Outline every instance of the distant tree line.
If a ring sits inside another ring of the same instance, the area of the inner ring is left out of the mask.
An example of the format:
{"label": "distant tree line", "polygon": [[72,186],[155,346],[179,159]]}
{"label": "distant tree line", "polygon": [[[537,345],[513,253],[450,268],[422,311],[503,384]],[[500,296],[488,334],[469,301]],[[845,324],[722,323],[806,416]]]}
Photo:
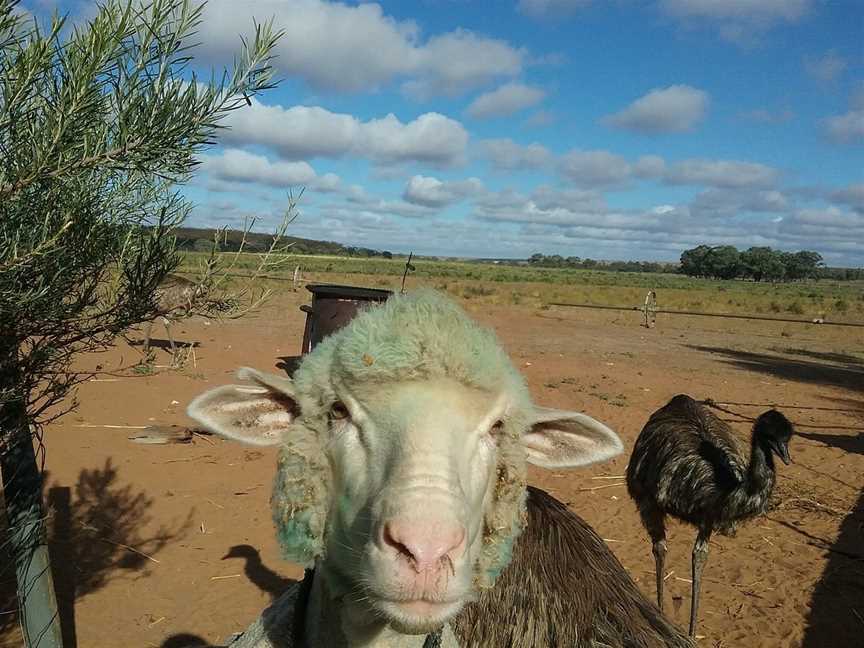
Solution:
{"label": "distant tree line", "polygon": [[[286,236],[281,239],[290,245],[290,253],[299,254],[362,257],[375,257],[392,258],[393,254],[388,251],[381,251],[365,247],[345,246],[336,242],[307,239],[296,237]],[[260,233],[229,230],[221,238],[220,249],[227,252],[237,251],[242,244],[246,252],[267,252],[272,242],[272,235]],[[214,237],[218,231],[213,229],[181,227],[175,231],[178,249],[208,252],[212,248]]]}
{"label": "distant tree line", "polygon": [[528,260],[528,264],[535,267],[589,269],[600,269],[613,271],[628,272],[656,273],[661,272],[675,272],[675,264],[656,262],[632,261],[600,261],[589,258],[582,259],[576,256],[546,255],[539,253],[535,253]]}
{"label": "distant tree line", "polygon": [[766,247],[752,247],[742,252],[733,246],[726,245],[716,246],[701,245],[694,248],[685,250],[680,257],[680,271],[688,276],[707,277],[722,279],[751,279],[755,281],[789,281],[820,278],[824,266],[822,256],[817,252],[804,250],[796,252],[786,252]]}

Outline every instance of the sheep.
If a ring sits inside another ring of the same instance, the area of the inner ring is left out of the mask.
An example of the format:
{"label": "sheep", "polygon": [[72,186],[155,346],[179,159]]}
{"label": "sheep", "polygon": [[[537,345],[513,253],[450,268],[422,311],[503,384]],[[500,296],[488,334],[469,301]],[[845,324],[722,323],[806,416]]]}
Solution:
{"label": "sheep", "polygon": [[347,326],[327,338],[302,360],[292,379],[243,368],[237,377],[252,384],[220,386],[199,396],[188,405],[188,415],[206,428],[228,438],[259,445],[281,445],[271,503],[278,538],[285,558],[311,568],[302,584],[277,601],[236,644],[238,648],[300,645],[370,647],[458,646],[448,622],[480,591],[491,587],[508,563],[526,518],[526,463],[560,469],[607,460],[623,451],[614,431],[584,414],[535,407],[524,382],[491,331],[475,324],[454,302],[431,290],[418,290],[362,312]]}
{"label": "sheep", "polygon": [[[527,525],[516,541],[512,559],[491,589],[480,590],[476,601],[469,602],[451,622],[453,632],[461,648],[632,648],[693,648],[692,642],[646,599],[604,542],[582,519],[545,491],[527,486]],[[258,648],[268,632],[283,637],[298,625],[296,602],[303,597],[302,584],[291,588],[235,643],[230,648]],[[295,638],[295,643],[272,644],[279,647],[300,644]],[[427,639],[428,647],[435,644]]]}
{"label": "sheep", "polygon": [[772,409],[759,416],[753,427],[749,460],[729,426],[690,396],[680,394],[671,399],[665,406],[653,413],[637,438],[627,469],[626,477],[629,494],[636,503],[644,526],[653,543],[658,608],[663,609],[663,574],[666,550],[665,518],[668,514],[696,526],[698,532],[692,555],[691,608],[689,634],[694,636],[697,617],[702,571],[708,555],[708,542],[714,530],[726,535],[733,534],[738,523],[765,513],[775,482],[774,453],[787,465],[790,461],[788,443],[794,431],[790,422],[779,412]]}

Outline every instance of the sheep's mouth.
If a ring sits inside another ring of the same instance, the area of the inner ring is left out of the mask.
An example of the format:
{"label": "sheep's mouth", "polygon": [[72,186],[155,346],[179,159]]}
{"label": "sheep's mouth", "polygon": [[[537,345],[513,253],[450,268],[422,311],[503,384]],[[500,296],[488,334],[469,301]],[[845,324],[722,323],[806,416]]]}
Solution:
{"label": "sheep's mouth", "polygon": [[420,599],[402,600],[397,601],[382,599],[374,604],[376,610],[386,618],[391,626],[398,631],[407,634],[418,634],[434,631],[442,626],[460,611],[465,601],[460,599],[442,601],[419,598]]}

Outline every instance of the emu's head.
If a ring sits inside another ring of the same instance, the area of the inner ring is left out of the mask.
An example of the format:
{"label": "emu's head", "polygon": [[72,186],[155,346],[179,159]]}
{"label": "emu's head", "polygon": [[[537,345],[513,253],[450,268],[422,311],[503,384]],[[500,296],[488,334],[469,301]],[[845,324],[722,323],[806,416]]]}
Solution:
{"label": "emu's head", "polygon": [[274,517],[286,558],[308,564],[315,560],[332,593],[359,612],[386,620],[398,631],[417,634],[439,626],[458,612],[480,587],[488,587],[510,559],[511,546],[523,525],[526,462],[561,469],[608,459],[622,451],[620,440],[611,430],[586,415],[535,407],[524,383],[491,332],[474,324],[456,305],[433,291],[419,291],[361,313],[350,325],[328,338],[304,359],[292,380],[243,368],[237,375],[250,384],[219,387],[198,397],[189,407],[189,416],[226,437],[257,444],[282,444],[272,501]]}

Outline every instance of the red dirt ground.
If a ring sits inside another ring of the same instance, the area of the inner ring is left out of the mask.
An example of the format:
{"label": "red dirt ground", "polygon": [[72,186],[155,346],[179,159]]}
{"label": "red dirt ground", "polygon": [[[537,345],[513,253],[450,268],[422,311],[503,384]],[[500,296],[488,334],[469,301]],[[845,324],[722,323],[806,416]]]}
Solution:
{"label": "red dirt ground", "polygon": [[[595,527],[648,596],[653,598],[653,562],[649,544],[621,479],[633,441],[650,413],[678,392],[734,403],[781,404],[800,432],[791,442],[792,466],[780,466],[775,511],[741,528],[736,538],[714,537],[705,574],[699,624],[700,645],[713,647],[830,648],[864,644],[864,359],[846,350],[862,350],[862,330],[659,316],[657,329],[641,329],[637,313],[493,306],[466,300],[467,310],[494,328],[528,380],[538,404],[585,411],[619,431],[627,449],[617,460],[577,472],[532,471],[530,480],[563,500]],[[308,299],[304,292],[282,294],[258,317],[220,323],[186,322],[173,330],[180,341],[199,341],[194,365],[145,377],[111,370],[138,361],[139,351],[124,344],[104,354],[83,358],[82,366],[106,371],[80,388],[80,409],[47,428],[47,496],[52,505],[52,549],[59,595],[67,621],[68,646],[180,648],[191,635],[218,644],[245,627],[300,569],[279,559],[267,505],[275,453],[197,435],[190,444],[142,445],[128,440],[140,429],[106,426],[190,425],[183,412],[192,396],[229,380],[239,364],[277,372],[279,357],[298,353],[304,319],[297,306]],[[683,627],[689,615],[689,569],[694,530],[674,523],[670,530],[666,603],[671,618]],[[21,646],[13,614],[0,614],[0,646]],[[767,407],[731,404],[729,410],[752,417]],[[168,364],[170,354],[160,350],[156,363]],[[742,435],[748,434],[747,422],[733,424]]]}

